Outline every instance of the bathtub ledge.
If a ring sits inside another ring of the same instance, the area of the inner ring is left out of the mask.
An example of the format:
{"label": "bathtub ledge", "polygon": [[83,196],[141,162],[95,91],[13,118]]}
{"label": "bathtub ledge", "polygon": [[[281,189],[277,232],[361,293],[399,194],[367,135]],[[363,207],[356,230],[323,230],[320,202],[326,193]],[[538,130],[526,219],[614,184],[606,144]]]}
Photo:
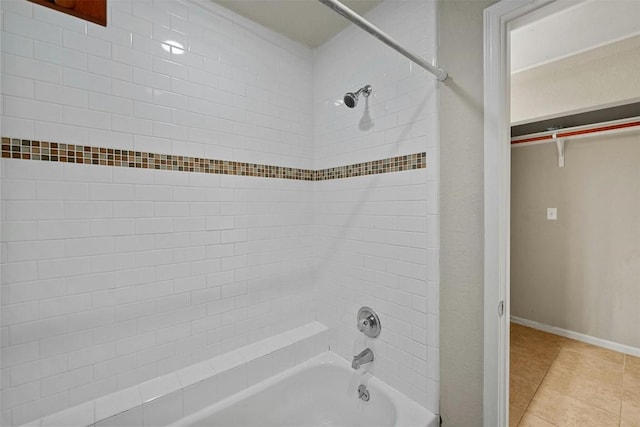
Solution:
{"label": "bathtub ledge", "polygon": [[[191,388],[204,387],[224,378],[228,381],[243,380],[238,382],[240,391],[262,379],[276,374],[308,360],[316,354],[324,352],[328,349],[328,327],[318,322],[313,322],[287,331],[156,378],[140,384],[76,406],[25,424],[21,427],[70,426],[84,426],[99,427],[117,423],[117,418],[130,416],[133,409],[142,407],[143,418],[153,418],[156,414],[150,413],[163,407],[159,399],[172,401],[181,408],[173,415],[176,420],[184,416],[182,405],[193,407],[193,402],[188,402],[188,397],[195,394]],[[226,397],[218,394],[209,404]]]}

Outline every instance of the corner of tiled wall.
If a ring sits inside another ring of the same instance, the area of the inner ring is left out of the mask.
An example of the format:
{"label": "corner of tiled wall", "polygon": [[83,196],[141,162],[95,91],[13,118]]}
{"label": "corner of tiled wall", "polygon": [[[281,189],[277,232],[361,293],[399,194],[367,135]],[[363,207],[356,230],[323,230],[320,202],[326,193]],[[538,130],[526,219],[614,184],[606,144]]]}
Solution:
{"label": "corner of tiled wall", "polygon": [[[316,280],[319,296],[318,319],[330,327],[330,342],[333,349],[348,360],[367,346],[376,352],[375,374],[434,413],[438,413],[439,391],[438,331],[439,175],[439,146],[437,128],[437,81],[429,74],[358,28],[349,27],[314,52],[315,130],[315,164],[317,168],[419,152],[426,153],[426,168],[400,173],[357,177],[346,180],[316,182]],[[429,59],[435,55],[436,20],[435,1],[385,2],[366,15],[367,19],[391,34],[406,46]],[[358,308],[366,305],[374,308],[380,316],[383,327],[379,339],[366,339],[355,329]],[[345,92],[356,90],[369,83],[373,90],[368,98],[361,98],[356,108],[350,109],[341,104]]]}

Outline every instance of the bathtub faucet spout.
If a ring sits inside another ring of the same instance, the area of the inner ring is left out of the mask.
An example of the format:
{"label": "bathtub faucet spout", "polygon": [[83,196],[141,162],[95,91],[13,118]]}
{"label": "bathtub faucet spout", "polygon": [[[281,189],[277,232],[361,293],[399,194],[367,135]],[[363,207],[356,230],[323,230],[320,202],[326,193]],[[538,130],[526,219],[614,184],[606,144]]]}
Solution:
{"label": "bathtub faucet spout", "polygon": [[364,364],[372,362],[374,359],[374,355],[371,349],[367,348],[353,358],[352,364],[352,368],[357,370],[361,366]]}

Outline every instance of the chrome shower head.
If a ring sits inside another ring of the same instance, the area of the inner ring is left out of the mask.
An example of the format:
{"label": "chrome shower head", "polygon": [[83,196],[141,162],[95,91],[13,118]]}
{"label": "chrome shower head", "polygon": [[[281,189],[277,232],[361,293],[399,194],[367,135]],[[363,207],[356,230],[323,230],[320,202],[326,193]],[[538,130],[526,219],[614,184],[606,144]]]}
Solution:
{"label": "chrome shower head", "polygon": [[345,105],[350,108],[354,108],[357,105],[359,96],[361,94],[367,98],[370,94],[372,90],[371,85],[367,85],[355,92],[356,93],[350,92],[346,93],[343,100]]}

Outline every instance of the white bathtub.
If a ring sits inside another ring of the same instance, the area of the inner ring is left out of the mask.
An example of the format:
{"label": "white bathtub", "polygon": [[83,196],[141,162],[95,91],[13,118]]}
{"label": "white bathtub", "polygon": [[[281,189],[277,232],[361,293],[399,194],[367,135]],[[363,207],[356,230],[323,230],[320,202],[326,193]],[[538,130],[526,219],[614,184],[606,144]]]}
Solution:
{"label": "white bathtub", "polygon": [[[436,427],[440,424],[436,416],[376,378],[361,371],[355,372],[345,360],[331,352],[326,352],[304,363],[261,382],[226,399],[175,422],[172,427],[198,426],[235,427],[320,427]],[[358,398],[357,387],[365,383],[370,393],[370,399],[367,403]]]}

